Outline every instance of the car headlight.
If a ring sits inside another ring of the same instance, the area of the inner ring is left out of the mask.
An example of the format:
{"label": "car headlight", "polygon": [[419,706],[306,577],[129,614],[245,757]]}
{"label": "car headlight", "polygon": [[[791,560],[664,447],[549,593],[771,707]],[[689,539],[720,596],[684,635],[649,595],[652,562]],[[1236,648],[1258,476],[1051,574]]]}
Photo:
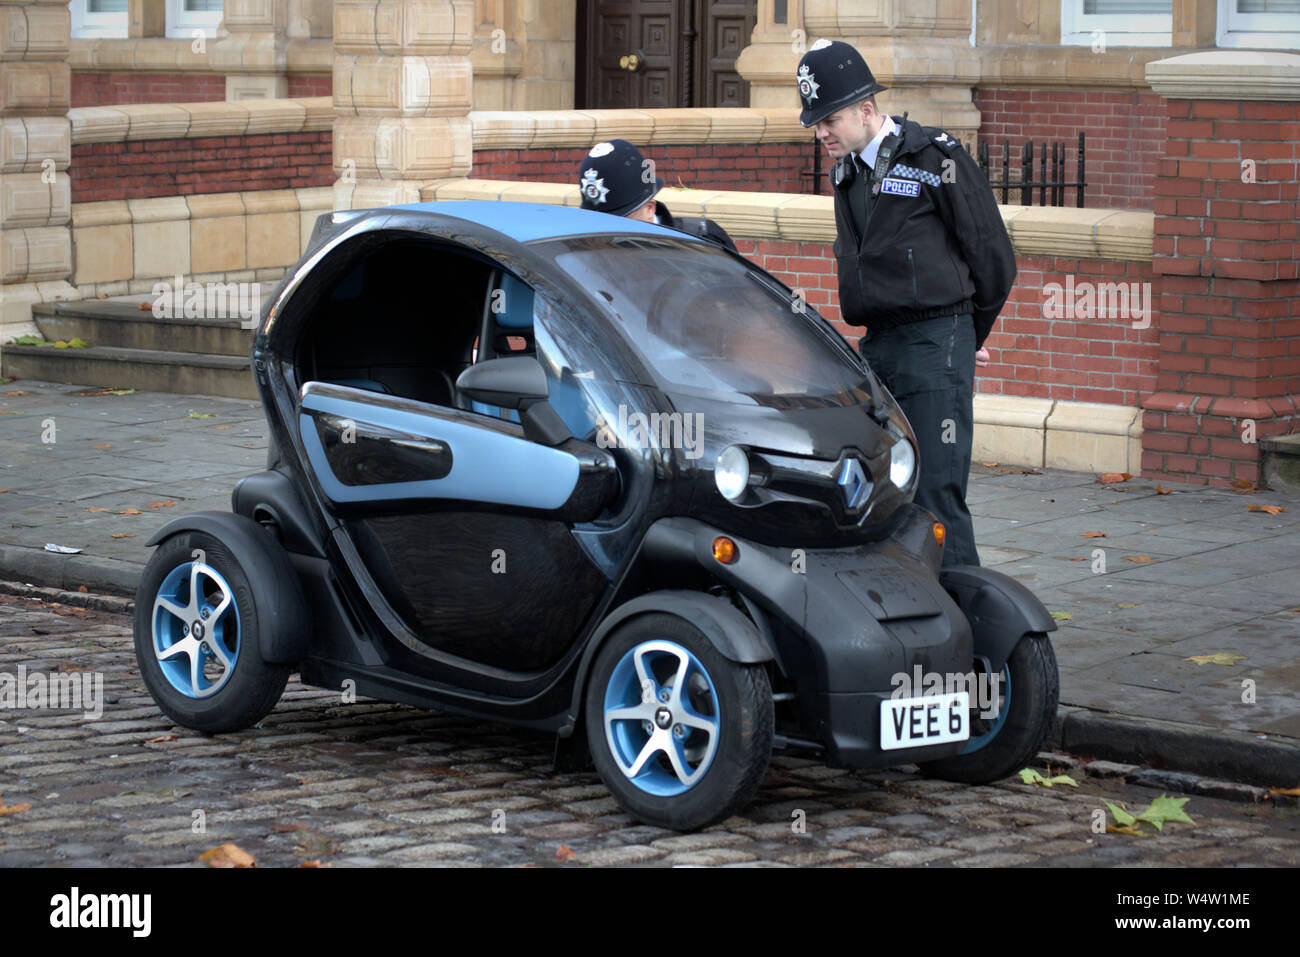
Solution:
{"label": "car headlight", "polygon": [[715,482],[719,492],[727,499],[734,502],[743,494],[749,482],[750,474],[750,466],[748,457],[744,450],[738,446],[732,445],[724,449],[717,457],[714,472]]}
{"label": "car headlight", "polygon": [[897,440],[891,448],[890,457],[890,481],[901,489],[906,487],[913,478],[916,468],[916,456],[912,444],[905,438]]}

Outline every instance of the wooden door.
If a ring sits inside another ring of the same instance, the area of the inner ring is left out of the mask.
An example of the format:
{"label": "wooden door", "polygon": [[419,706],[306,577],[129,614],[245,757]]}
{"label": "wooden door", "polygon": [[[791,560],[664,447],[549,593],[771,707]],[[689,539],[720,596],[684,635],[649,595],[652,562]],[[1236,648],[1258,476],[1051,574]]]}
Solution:
{"label": "wooden door", "polygon": [[756,22],[757,0],[697,0],[700,9],[699,50],[696,60],[696,106],[716,107],[749,106],[749,85],[736,70],[735,62],[741,51],[749,44]]}

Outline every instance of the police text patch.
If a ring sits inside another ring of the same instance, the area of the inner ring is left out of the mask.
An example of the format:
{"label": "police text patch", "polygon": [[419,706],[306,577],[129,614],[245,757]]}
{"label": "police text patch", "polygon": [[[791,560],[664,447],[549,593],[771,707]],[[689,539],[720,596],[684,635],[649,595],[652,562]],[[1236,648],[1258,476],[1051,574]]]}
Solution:
{"label": "police text patch", "polygon": [[918,197],[920,192],[920,184],[914,181],[891,178],[887,178],[882,181],[881,193],[913,197]]}

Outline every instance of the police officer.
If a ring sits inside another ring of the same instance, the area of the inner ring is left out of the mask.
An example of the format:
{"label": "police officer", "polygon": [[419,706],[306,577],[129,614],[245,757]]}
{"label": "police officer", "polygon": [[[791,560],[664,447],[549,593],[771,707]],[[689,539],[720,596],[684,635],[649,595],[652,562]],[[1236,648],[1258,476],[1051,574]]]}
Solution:
{"label": "police officer", "polygon": [[721,226],[709,219],[693,217],[674,217],[663,203],[654,198],[665,183],[662,178],[655,175],[653,166],[634,145],[624,140],[615,139],[595,145],[581,164],[579,178],[583,209],[600,211],[661,225],[708,239],[735,251],[735,244]]}
{"label": "police officer", "polygon": [[957,141],[946,132],[880,113],[873,97],[883,90],[856,49],[845,42],[820,40],[801,58],[796,79],[803,107],[800,118],[836,162],[831,171],[837,230],[835,246],[841,314],[846,322],[866,327],[859,350],[898,401],[917,436],[921,469],[915,501],[935,514],[948,527],[943,564],[979,564],[971,518],[965,500],[971,457],[973,418],[973,381],[976,358],[1009,294],[1016,272],[1014,253],[986,177]]}

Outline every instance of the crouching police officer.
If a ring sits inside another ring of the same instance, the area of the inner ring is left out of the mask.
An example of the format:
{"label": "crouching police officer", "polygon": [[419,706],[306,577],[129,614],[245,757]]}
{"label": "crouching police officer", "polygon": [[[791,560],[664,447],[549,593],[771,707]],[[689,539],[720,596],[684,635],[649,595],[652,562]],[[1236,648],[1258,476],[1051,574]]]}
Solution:
{"label": "crouching police officer", "polygon": [[652,166],[635,146],[625,140],[616,139],[595,145],[582,162],[579,172],[582,208],[610,213],[664,226],[708,239],[735,251],[736,247],[727,233],[715,222],[709,219],[693,217],[674,217],[663,203],[654,199],[664,184],[664,180],[654,174]]}
{"label": "crouching police officer", "polygon": [[820,40],[801,58],[796,79],[803,107],[800,118],[836,162],[831,171],[837,230],[835,248],[841,313],[845,322],[866,327],[859,350],[901,405],[918,439],[921,470],[915,501],[935,514],[948,528],[943,564],[978,564],[971,517],[965,501],[972,448],[974,370],[977,356],[1010,292],[1016,273],[1014,253],[987,179],[959,143],[946,132],[880,113],[873,96],[887,88],[877,83],[859,51],[845,42]]}

